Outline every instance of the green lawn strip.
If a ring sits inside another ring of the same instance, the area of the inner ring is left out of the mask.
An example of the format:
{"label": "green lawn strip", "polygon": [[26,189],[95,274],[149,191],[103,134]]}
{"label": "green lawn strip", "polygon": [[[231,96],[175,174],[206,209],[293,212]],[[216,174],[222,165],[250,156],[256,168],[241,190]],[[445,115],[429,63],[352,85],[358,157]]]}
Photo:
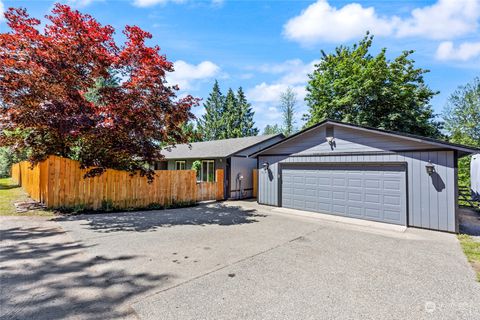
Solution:
{"label": "green lawn strip", "polygon": [[0,216],[53,216],[53,212],[45,210],[33,210],[25,212],[17,212],[14,203],[17,202],[26,201],[29,199],[27,195],[22,188],[15,184],[11,178],[0,178]]}
{"label": "green lawn strip", "polygon": [[472,265],[474,269],[477,273],[477,279],[480,283],[480,240],[475,241],[474,237],[467,235],[463,234],[458,236],[459,241],[466,256],[468,260]]}

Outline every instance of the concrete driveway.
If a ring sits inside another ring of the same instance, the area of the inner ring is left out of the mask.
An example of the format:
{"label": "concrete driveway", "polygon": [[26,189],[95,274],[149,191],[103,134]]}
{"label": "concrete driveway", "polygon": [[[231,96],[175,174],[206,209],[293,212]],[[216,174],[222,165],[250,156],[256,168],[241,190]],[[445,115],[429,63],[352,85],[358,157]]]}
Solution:
{"label": "concrete driveway", "polygon": [[250,202],[227,202],[174,210],[83,215],[56,219],[1,217],[0,288],[0,319],[137,319],[382,319],[476,319],[480,317],[480,286],[466,260],[454,235],[415,229],[400,232],[386,228],[361,226],[294,215]]}

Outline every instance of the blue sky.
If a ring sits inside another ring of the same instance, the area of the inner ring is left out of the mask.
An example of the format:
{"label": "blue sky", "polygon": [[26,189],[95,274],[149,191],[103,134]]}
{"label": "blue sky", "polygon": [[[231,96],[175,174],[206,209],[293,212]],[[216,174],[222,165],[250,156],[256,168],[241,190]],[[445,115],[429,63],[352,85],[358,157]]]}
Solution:
{"label": "blue sky", "polygon": [[[362,38],[367,29],[375,35],[374,52],[386,46],[388,57],[395,57],[404,50],[415,50],[414,58],[418,66],[432,71],[425,76],[428,86],[441,92],[431,103],[436,113],[441,113],[448,97],[457,87],[470,81],[476,76],[480,76],[480,0],[384,1],[336,1],[332,0],[300,1],[186,0],[66,0],[59,2],[67,3],[83,12],[89,13],[102,23],[112,25],[117,31],[118,41],[122,40],[121,31],[126,24],[137,25],[153,34],[152,44],[158,44],[169,59],[175,63],[176,71],[169,76],[169,81],[180,84],[183,94],[187,93],[206,99],[215,78],[219,80],[222,89],[243,87],[254,108],[257,126],[261,129],[267,124],[281,123],[281,115],[278,109],[279,94],[290,85],[298,95],[297,125],[301,125],[301,115],[307,110],[303,101],[306,77],[320,57],[320,50],[330,51],[340,44],[352,44]],[[42,17],[49,12],[55,1],[44,0],[32,1],[18,1],[0,0],[0,9],[15,6],[26,7],[32,16]],[[0,32],[8,31],[4,21],[0,21]],[[203,114],[203,107],[198,107],[194,110],[197,115]]]}

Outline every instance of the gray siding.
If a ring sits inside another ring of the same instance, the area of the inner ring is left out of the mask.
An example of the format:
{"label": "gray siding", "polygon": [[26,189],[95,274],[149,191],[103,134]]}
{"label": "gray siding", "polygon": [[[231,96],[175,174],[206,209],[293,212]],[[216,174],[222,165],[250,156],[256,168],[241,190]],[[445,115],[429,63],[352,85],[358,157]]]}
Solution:
{"label": "gray siding", "polygon": [[[280,169],[280,164],[285,163],[386,163],[390,162],[401,163],[406,163],[407,167],[408,200],[408,225],[425,228],[455,232],[457,231],[456,218],[456,203],[455,199],[456,187],[455,158],[454,151],[413,151],[407,152],[375,154],[366,154],[302,156],[259,156],[259,194],[258,199],[259,203],[276,206],[280,206],[279,191],[280,185],[279,181]],[[435,165],[436,173],[430,176],[426,173],[425,166],[429,160]],[[271,164],[268,172],[262,169],[262,165],[266,160]]]}
{"label": "gray siding", "polygon": [[[248,197],[252,197],[253,186],[252,175],[253,170],[256,168],[257,163],[257,159],[249,158],[235,157],[231,157],[231,178],[230,197],[235,199],[240,198]],[[240,182],[237,178],[238,174],[240,174],[244,177],[240,184]],[[240,191],[240,186],[244,191],[243,196]]]}
{"label": "gray siding", "polygon": [[419,150],[429,148],[433,148],[432,146],[421,142],[411,141],[400,138],[388,136],[373,132],[360,131],[357,129],[348,128],[340,126],[334,126],[335,147],[332,149],[326,141],[326,128],[321,126],[290,140],[283,142],[263,154],[298,154],[327,153],[356,152],[367,152],[405,150]]}

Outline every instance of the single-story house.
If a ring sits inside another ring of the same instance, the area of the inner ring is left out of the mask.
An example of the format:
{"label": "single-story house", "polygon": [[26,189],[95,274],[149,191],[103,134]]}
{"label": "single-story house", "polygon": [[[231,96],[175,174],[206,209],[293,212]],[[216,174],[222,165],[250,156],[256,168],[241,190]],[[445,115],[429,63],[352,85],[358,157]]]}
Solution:
{"label": "single-story house", "polygon": [[192,169],[193,163],[198,159],[201,163],[201,167],[197,174],[198,181],[215,181],[215,169],[223,169],[224,173],[225,199],[234,199],[247,198],[252,196],[253,188],[253,171],[257,166],[257,160],[254,158],[249,158],[248,155],[276,143],[285,137],[281,134],[274,135],[264,135],[229,139],[181,144],[162,150],[166,160],[156,164],[156,169],[165,170],[187,170]]}
{"label": "single-story house", "polygon": [[326,120],[310,127],[252,154],[251,157],[257,157],[259,173],[258,202],[262,204],[316,212],[415,227],[453,232],[458,232],[457,204],[457,166],[459,158],[474,153],[478,153],[479,149],[409,134],[394,132],[334,121]]}

